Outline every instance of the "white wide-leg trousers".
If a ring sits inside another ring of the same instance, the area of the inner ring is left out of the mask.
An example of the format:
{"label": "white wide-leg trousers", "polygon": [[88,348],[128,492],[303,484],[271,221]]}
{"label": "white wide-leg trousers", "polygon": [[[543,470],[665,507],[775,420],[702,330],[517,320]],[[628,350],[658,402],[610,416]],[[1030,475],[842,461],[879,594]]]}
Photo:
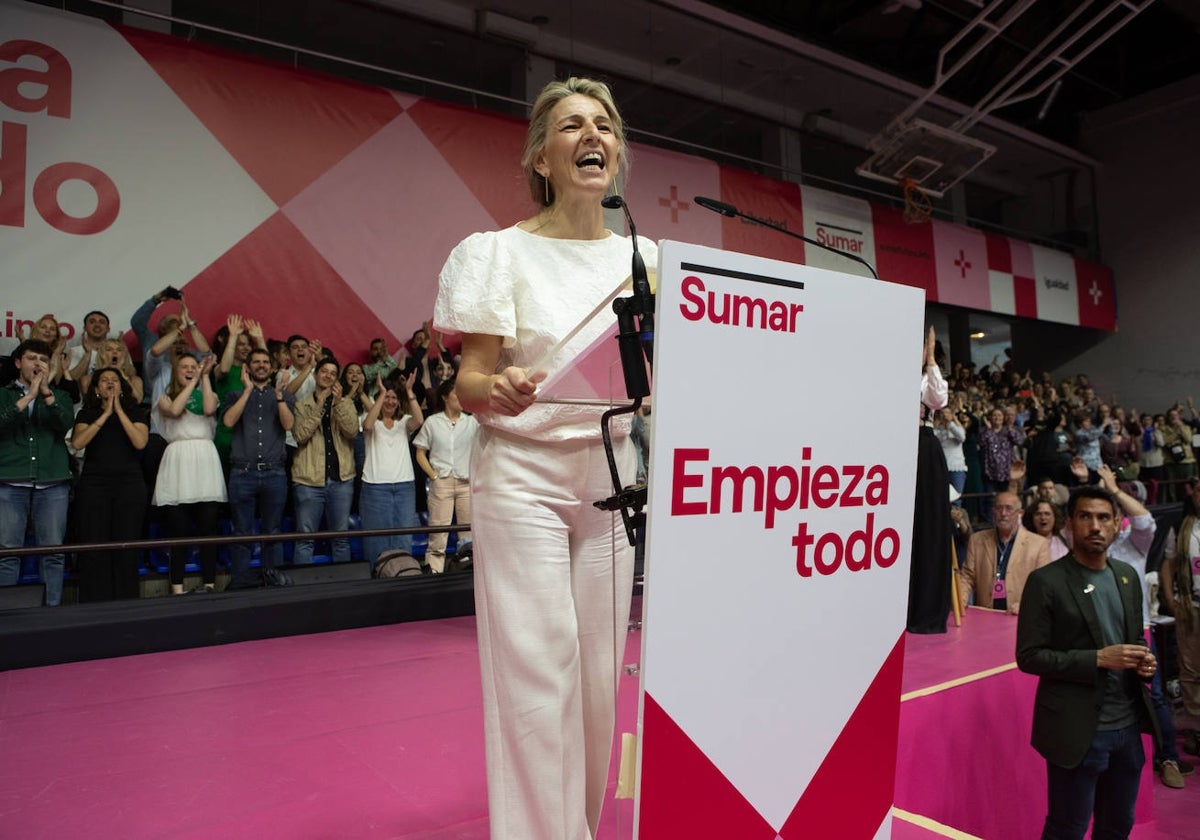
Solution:
{"label": "white wide-leg trousers", "polygon": [[[613,493],[602,441],[535,442],[485,428],[476,437],[471,460],[475,599],[482,675],[491,840],[588,840],[595,837],[606,787],[613,736],[617,673],[624,652],[632,584],[633,553],[618,515],[596,509],[592,503]],[[628,438],[618,438],[613,442],[623,484],[633,480],[637,456]]]}

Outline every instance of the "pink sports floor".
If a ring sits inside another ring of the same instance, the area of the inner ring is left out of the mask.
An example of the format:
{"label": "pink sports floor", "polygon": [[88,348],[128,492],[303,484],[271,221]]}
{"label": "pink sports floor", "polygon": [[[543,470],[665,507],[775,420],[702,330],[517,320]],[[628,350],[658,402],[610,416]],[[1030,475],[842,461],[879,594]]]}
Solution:
{"label": "pink sports floor", "polygon": [[[484,840],[488,837],[479,686],[473,618],[455,618],[28,669],[0,673],[0,837],[23,840],[75,838],[205,838]],[[943,637],[909,637],[904,691],[1011,661],[1011,640],[1003,651],[1004,628],[969,619],[992,619],[972,611],[966,626]],[[1137,828],[1135,839],[1199,837],[1200,777],[1185,791],[1170,791],[1153,782],[1154,823]],[[632,835],[632,801],[616,800],[606,810],[599,838],[618,840]],[[625,677],[621,688],[618,731],[636,731],[636,677]],[[897,840],[973,835],[919,826],[897,817],[891,834]],[[902,708],[897,808],[914,809],[901,799],[906,759],[918,746],[906,741],[906,714]],[[641,634],[631,633],[626,662],[638,662]]]}

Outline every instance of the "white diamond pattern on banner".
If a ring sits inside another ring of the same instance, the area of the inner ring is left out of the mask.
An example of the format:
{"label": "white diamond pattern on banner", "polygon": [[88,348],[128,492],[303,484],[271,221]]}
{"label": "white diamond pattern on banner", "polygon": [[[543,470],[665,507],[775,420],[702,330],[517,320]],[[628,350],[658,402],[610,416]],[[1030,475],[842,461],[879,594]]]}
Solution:
{"label": "white diamond pattern on banner", "polygon": [[460,240],[474,231],[495,229],[498,224],[481,205],[460,176],[408,116],[402,114],[318,178],[286,206],[283,211],[372,311],[400,336],[418,326],[436,298],[438,276],[447,255]]}
{"label": "white diamond pattern on banner", "polygon": [[1074,258],[1069,254],[1040,246],[1032,245],[1036,287],[1037,311],[1040,319],[1071,324],[1079,324],[1079,302],[1075,282],[1076,273]]}
{"label": "white diamond pattern on banner", "polygon": [[[806,186],[801,189],[805,235],[837,250],[854,254],[872,265],[876,265],[874,230],[870,205],[867,201]],[[854,274],[867,275],[867,270],[853,261],[812,245],[805,245],[806,265]]]}
{"label": "white diamond pattern on banner", "polygon": [[[923,291],[840,273],[668,242],[661,251],[651,465],[643,687],[773,828],[780,830],[904,630],[913,503]],[[737,360],[728,378],[714,370],[722,359]],[[867,381],[873,393],[869,407],[862,400]]]}
{"label": "white diamond pattern on banner", "polygon": [[1016,314],[1016,300],[1014,286],[1014,275],[1010,272],[1005,272],[989,269],[988,273],[991,308],[993,312],[1005,314]]}

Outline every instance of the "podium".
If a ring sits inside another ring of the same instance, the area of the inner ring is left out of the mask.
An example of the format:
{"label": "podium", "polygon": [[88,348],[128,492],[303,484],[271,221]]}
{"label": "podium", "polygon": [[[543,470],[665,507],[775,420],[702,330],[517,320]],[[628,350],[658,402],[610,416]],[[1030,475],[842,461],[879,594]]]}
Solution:
{"label": "podium", "polygon": [[659,248],[639,718],[639,744],[634,836],[646,840],[709,837],[773,840],[883,838],[890,837],[913,511],[924,298],[922,290],[842,273],[668,241]]}

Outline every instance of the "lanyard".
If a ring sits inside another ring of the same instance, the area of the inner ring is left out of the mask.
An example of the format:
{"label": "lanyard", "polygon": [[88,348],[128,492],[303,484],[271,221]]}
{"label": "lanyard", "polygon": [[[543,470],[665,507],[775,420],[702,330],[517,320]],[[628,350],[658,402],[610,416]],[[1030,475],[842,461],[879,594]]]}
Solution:
{"label": "lanyard", "polygon": [[1015,531],[1006,544],[1001,541],[997,531],[997,556],[996,579],[999,580],[1005,577],[1007,567],[1013,546],[1015,542],[1016,533]]}

